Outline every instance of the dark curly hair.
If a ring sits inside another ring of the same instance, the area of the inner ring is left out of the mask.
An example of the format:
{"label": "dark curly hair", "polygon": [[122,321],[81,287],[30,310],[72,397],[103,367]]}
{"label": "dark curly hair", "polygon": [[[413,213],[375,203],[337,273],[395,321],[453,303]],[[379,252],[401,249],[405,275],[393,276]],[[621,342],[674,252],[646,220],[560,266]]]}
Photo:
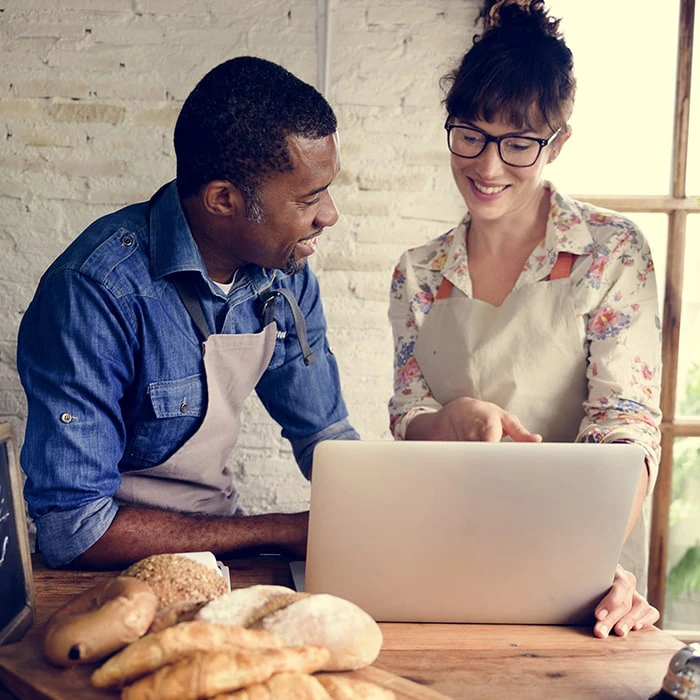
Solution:
{"label": "dark curly hair", "polygon": [[554,130],[565,125],[572,112],[576,83],[573,73],[573,57],[559,30],[560,20],[549,16],[541,0],[498,0],[487,3],[482,14],[485,20],[486,29],[483,34],[475,36],[472,47],[464,55],[458,68],[442,77],[441,85],[446,95],[443,102],[449,115],[465,121],[483,120],[489,122],[501,118],[519,128],[526,126],[533,128],[545,125]]}
{"label": "dark curly hair", "polygon": [[218,179],[230,181],[243,193],[247,207],[255,209],[258,188],[269,174],[291,170],[293,166],[287,146],[287,137],[292,134],[308,138],[324,138],[337,130],[337,120],[330,105],[318,91],[279,65],[257,57],[243,56],[231,59],[217,66],[204,76],[184,102],[174,129],[174,145],[177,162],[177,186],[181,198],[195,194],[210,181]]}

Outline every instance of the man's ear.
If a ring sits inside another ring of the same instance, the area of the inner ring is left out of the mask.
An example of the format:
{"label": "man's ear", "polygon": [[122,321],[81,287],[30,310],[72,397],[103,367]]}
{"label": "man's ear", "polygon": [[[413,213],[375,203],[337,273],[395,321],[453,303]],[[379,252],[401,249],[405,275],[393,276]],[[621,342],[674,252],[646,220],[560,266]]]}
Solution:
{"label": "man's ear", "polygon": [[201,193],[202,202],[206,211],[212,214],[220,216],[231,216],[245,211],[244,201],[241,192],[230,182],[223,180],[213,180],[208,183],[202,188]]}
{"label": "man's ear", "polygon": [[553,162],[558,156],[566,142],[570,138],[572,131],[571,125],[567,123],[562,129],[552,144],[552,147],[549,154],[547,163]]}

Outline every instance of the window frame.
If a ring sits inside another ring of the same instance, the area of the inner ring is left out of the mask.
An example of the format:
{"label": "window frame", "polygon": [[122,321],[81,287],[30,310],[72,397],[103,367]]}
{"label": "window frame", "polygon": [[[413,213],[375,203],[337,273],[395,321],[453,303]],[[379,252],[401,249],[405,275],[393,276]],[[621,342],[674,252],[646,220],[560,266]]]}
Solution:
{"label": "window frame", "polygon": [[[685,246],[688,215],[697,215],[700,211],[700,193],[690,196],[686,194],[689,132],[689,120],[695,8],[695,0],[680,0],[673,144],[671,196],[613,196],[573,195],[577,199],[621,212],[632,213],[665,213],[668,217],[667,258],[664,285],[662,331],[662,355],[663,361],[661,403],[661,457],[658,477],[652,499],[652,517],[650,537],[650,556],[648,578],[648,600],[661,612],[660,627],[663,623],[668,554],[669,520],[673,471],[673,449],[676,438],[700,437],[700,418],[680,418],[676,416],[676,403],[681,322]],[[700,639],[700,630],[680,633],[684,637]]]}

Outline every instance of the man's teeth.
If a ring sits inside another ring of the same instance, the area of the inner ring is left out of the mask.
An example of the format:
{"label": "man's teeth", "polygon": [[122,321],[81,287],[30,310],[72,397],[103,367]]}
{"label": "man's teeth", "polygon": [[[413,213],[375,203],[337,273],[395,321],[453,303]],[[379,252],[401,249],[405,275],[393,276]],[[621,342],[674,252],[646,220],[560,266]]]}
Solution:
{"label": "man's teeth", "polygon": [[314,238],[304,240],[303,243],[306,245],[314,251],[315,251],[318,243],[318,237],[314,237]]}
{"label": "man's teeth", "polygon": [[473,181],[476,189],[480,192],[487,195],[494,194],[498,193],[506,189],[506,186],[496,186],[486,187],[475,181]]}

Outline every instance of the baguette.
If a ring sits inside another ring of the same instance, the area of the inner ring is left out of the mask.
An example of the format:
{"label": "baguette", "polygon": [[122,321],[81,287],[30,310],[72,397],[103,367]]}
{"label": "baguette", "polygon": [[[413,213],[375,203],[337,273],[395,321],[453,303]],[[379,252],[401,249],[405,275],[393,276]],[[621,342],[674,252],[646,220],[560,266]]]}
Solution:
{"label": "baguette", "polygon": [[273,635],[263,630],[250,630],[237,626],[211,624],[198,621],[180,623],[156,633],[150,633],[130,645],[109,659],[91,674],[91,682],[95,687],[103,689],[112,689],[120,687],[167,664],[173,663],[197,651],[213,651],[222,647],[235,646],[251,648],[258,647],[281,647],[281,641]]}
{"label": "baguette", "polygon": [[276,673],[289,671],[304,673],[312,673],[320,669],[328,659],[329,651],[321,647],[303,646],[299,647],[250,649],[232,648],[215,652],[197,652],[173,664],[168,665],[124,688],[121,695],[122,700],[197,700],[236,690],[257,683],[262,683]]}

